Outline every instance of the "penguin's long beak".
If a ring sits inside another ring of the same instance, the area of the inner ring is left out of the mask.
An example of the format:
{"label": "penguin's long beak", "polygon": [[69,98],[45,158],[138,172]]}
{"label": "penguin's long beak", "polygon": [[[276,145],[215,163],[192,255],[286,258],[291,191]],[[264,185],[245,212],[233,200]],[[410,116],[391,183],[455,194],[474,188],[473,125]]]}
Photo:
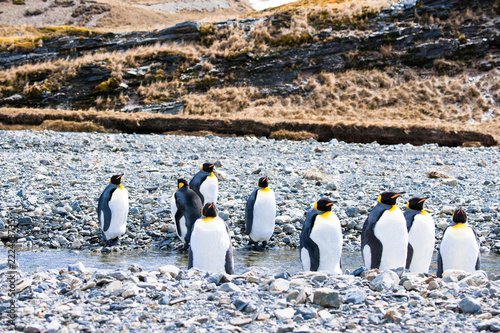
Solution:
{"label": "penguin's long beak", "polygon": [[428,199],[430,198],[428,197],[424,197],[423,199],[418,202],[421,203],[422,203]]}
{"label": "penguin's long beak", "polygon": [[397,193],[390,198],[396,198],[400,196],[405,193],[407,192],[399,192],[401,193]]}

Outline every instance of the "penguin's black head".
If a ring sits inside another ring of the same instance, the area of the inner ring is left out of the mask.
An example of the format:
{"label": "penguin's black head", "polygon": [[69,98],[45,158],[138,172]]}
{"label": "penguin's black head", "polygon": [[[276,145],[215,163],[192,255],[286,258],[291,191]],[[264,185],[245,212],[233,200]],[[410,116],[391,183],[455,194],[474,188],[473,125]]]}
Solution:
{"label": "penguin's black head", "polygon": [[378,199],[379,202],[383,204],[390,205],[395,205],[398,197],[405,193],[406,192],[398,192],[386,191],[381,193]]}
{"label": "penguin's black head", "polygon": [[410,198],[407,204],[407,208],[414,210],[418,210],[419,211],[423,210],[423,205],[426,199],[427,201],[428,197],[423,197],[413,196],[415,197]]}
{"label": "penguin's black head", "polygon": [[201,168],[202,170],[206,172],[211,173],[213,172],[213,167],[214,169],[215,164],[211,163],[204,163]]}
{"label": "penguin's black head", "polygon": [[188,182],[184,179],[177,179],[178,186],[178,190],[179,189],[183,187],[187,187],[186,188],[188,187]]}
{"label": "penguin's black head", "polygon": [[121,176],[122,178],[123,174],[121,175],[115,175],[111,177],[110,182],[112,184],[116,185],[120,185],[121,181]]}
{"label": "penguin's black head", "polygon": [[329,198],[325,197],[323,197],[317,201],[315,205],[315,209],[319,211],[327,212],[332,210],[332,207],[335,202]]}
{"label": "penguin's black head", "polygon": [[264,188],[268,187],[268,178],[267,176],[265,177],[261,177],[258,182],[258,186],[262,188]]}
{"label": "penguin's black head", "polygon": [[215,204],[213,203],[206,203],[203,208],[202,211],[202,215],[205,217],[212,217],[214,218],[218,216],[218,210]]}
{"label": "penguin's black head", "polygon": [[463,223],[467,222],[467,216],[465,212],[462,208],[463,207],[460,207],[456,209],[452,217],[452,221],[456,223]]}

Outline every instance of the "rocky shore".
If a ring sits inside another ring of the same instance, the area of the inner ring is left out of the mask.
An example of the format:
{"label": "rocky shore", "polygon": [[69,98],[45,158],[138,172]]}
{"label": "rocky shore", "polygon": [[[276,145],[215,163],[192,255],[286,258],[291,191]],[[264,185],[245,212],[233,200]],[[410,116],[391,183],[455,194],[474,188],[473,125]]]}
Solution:
{"label": "rocky shore", "polygon": [[247,197],[256,186],[259,176],[270,176],[270,186],[275,190],[278,208],[275,231],[270,247],[297,247],[302,221],[306,213],[322,194],[338,201],[334,208],[343,226],[345,249],[352,251],[359,250],[362,224],[381,191],[392,189],[407,192],[397,203],[403,208],[410,196],[418,194],[430,197],[425,208],[433,214],[437,227],[437,243],[455,207],[461,204],[466,210],[471,224],[476,228],[483,252],[500,252],[499,197],[500,171],[498,167],[500,148],[452,148],[433,145],[414,146],[410,145],[349,144],[333,140],[327,144],[311,140],[298,142],[250,137],[237,138],[233,137],[116,134],[40,132],[30,131],[2,131],[0,135],[0,175],[5,180],[0,190],[0,235],[4,240],[7,236],[5,229],[7,223],[16,227],[18,246],[28,248],[44,247],[100,250],[98,243],[100,236],[96,212],[97,199],[113,174],[124,173],[123,183],[129,191],[130,208],[127,234],[121,238],[121,245],[114,249],[118,251],[145,248],[174,249],[180,246],[170,214],[169,200],[176,188],[176,178],[190,179],[205,161],[213,161],[220,181],[219,214],[230,226],[235,249],[245,247],[249,239],[244,234],[244,209]]}
{"label": "rocky shore", "polygon": [[[291,276],[285,273],[272,275],[261,268],[252,269],[240,275],[208,274],[194,269],[187,271],[174,266],[159,266],[157,270],[144,271],[136,265],[113,271],[87,268],[79,262],[59,271],[38,269],[35,273],[22,276],[18,284],[19,296],[17,303],[18,319],[13,329],[26,332],[103,332],[107,331],[242,332],[310,332],[353,331],[376,332],[399,331],[417,332],[438,331],[456,332],[488,330],[494,332],[500,331],[499,310],[500,277],[489,280],[483,271],[468,275],[458,271],[449,271],[440,279],[430,276],[394,271],[380,272],[376,270],[365,272],[361,278],[349,275],[331,276],[321,273],[302,273]],[[9,298],[1,295],[2,303]],[[2,285],[5,276],[2,270]]]}
{"label": "rocky shore", "polygon": [[[1,131],[0,136],[0,174],[4,181],[0,189],[0,230],[2,239],[6,241],[8,224],[15,226],[18,249],[63,248],[95,252],[115,252],[142,249],[173,251],[180,246],[170,215],[169,201],[179,177],[190,179],[204,161],[214,161],[220,182],[219,197],[220,216],[229,224],[235,251],[245,248],[249,239],[244,234],[244,204],[260,176],[268,175],[277,197],[278,212],[275,231],[270,248],[297,248],[303,217],[322,194],[337,200],[334,211],[342,221],[345,251],[359,251],[362,224],[380,192],[389,189],[407,192],[397,204],[402,208],[413,194],[429,196],[425,207],[435,218],[437,245],[456,205],[463,206],[478,234],[482,253],[500,252],[499,201],[500,151],[499,147],[485,148],[440,147],[434,144],[419,146],[408,145],[351,144],[335,141],[321,143],[314,140],[296,142],[250,137],[235,137],[76,133],[21,131]],[[487,329],[499,332],[499,277],[489,271],[470,274],[451,272],[441,279],[404,272],[367,272],[361,277],[346,275],[336,277],[318,273],[275,274],[262,267],[237,272],[234,276],[216,275],[158,263],[158,268],[145,270],[136,265],[115,270],[102,270],[76,263],[61,270],[51,270],[41,267],[32,273],[25,273],[20,267],[17,288],[19,292],[17,329],[32,332],[131,330],[208,332],[219,330],[231,332],[246,331],[313,332],[351,329],[366,331],[469,331]],[[128,230],[117,247],[104,249],[97,244],[100,238],[96,214],[97,199],[112,174],[125,173],[123,183],[130,195]],[[2,286],[1,307],[10,300]],[[0,271],[2,285],[6,285],[6,268]]]}

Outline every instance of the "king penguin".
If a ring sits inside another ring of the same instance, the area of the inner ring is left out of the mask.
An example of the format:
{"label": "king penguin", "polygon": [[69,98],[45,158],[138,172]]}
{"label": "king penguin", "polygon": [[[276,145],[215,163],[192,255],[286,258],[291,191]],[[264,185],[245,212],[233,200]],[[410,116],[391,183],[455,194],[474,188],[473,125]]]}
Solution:
{"label": "king penguin", "polygon": [[190,248],[188,256],[188,268],[194,267],[212,273],[217,273],[223,271],[229,274],[234,274],[233,251],[228,226],[218,215],[218,211],[214,203],[206,203],[202,212],[203,217],[197,220],[194,224],[191,239]]}
{"label": "king penguin", "polygon": [[467,216],[465,212],[462,208],[457,208],[452,217],[453,224],[448,226],[444,231],[438,255],[437,266],[437,276],[442,277],[443,272],[449,269],[462,270],[468,272],[473,272],[480,269],[480,251],[476,233],[471,226],[466,225],[467,220]]}
{"label": "king penguin", "polygon": [[218,181],[217,177],[213,174],[214,164],[210,163],[204,163],[202,166],[200,171],[194,176],[189,184],[190,189],[192,189],[200,197],[202,204],[209,202],[217,203],[218,194]]}
{"label": "king penguin", "polygon": [[381,271],[401,267],[405,267],[406,261],[408,242],[408,234],[406,226],[406,221],[402,211],[396,205],[396,199],[405,192],[397,192],[387,191],[381,193],[378,198],[378,202],[372,210],[363,225],[361,236],[361,243],[362,255],[364,262],[366,268],[370,269],[377,268]]}
{"label": "king penguin", "polygon": [[428,273],[435,245],[435,224],[431,215],[423,209],[424,202],[429,198],[416,196],[409,199],[407,205],[407,209],[404,213],[407,225],[408,235],[408,249],[406,263],[406,268],[415,273]]}
{"label": "king penguin", "polygon": [[[250,238],[250,245],[254,245],[255,250],[264,250],[274,231],[276,212],[276,203],[274,191],[268,187],[268,177],[261,177],[258,182],[258,186],[251,194],[246,204],[245,215],[245,232]],[[262,242],[262,247],[257,243]]]}
{"label": "king penguin", "polygon": [[178,188],[172,196],[171,201],[171,213],[175,223],[177,235],[184,243],[184,249],[186,250],[189,245],[192,229],[194,223],[201,215],[202,207],[203,207],[200,199],[196,193],[190,189],[186,180],[184,179],[178,179]]}
{"label": "king penguin", "polygon": [[128,191],[121,183],[121,179],[123,175],[113,175],[110,180],[110,184],[105,189],[99,198],[97,212],[101,230],[102,230],[102,241],[109,245],[116,245],[118,242],[118,238],[126,232],[126,228],[129,206]]}
{"label": "king penguin", "polygon": [[303,268],[304,271],[325,271],[334,274],[342,274],[341,263],[342,245],[343,241],[341,225],[339,219],[331,210],[334,203],[331,199],[324,197],[316,202],[313,209],[309,211],[304,222],[300,237],[300,255]]}

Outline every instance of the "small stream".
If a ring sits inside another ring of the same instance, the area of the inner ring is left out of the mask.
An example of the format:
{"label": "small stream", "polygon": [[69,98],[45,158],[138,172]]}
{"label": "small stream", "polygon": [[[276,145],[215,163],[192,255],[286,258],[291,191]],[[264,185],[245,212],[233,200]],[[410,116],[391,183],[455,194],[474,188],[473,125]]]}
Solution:
{"label": "small stream", "polygon": [[[16,259],[20,265],[20,270],[24,272],[33,272],[39,267],[43,269],[58,269],[67,268],[69,264],[81,262],[87,267],[102,269],[127,269],[130,265],[135,264],[146,270],[154,270],[161,266],[171,264],[183,269],[187,268],[187,254],[178,252],[154,250],[142,251],[125,251],[117,253],[113,252],[103,254],[99,252],[68,250],[39,249],[35,250],[16,250]],[[285,272],[292,274],[301,271],[301,267],[298,250],[286,249],[274,249],[263,252],[236,249],[234,253],[235,274],[239,274],[248,271],[250,267],[264,267],[274,274]],[[493,253],[482,254],[481,268],[489,274],[500,274],[500,255]],[[343,264],[343,270],[351,272],[362,265],[362,260],[360,252],[350,252],[344,251],[342,260]],[[435,253],[431,266],[430,273],[436,273],[436,255]],[[7,248],[0,248],[1,258],[7,258]]]}

